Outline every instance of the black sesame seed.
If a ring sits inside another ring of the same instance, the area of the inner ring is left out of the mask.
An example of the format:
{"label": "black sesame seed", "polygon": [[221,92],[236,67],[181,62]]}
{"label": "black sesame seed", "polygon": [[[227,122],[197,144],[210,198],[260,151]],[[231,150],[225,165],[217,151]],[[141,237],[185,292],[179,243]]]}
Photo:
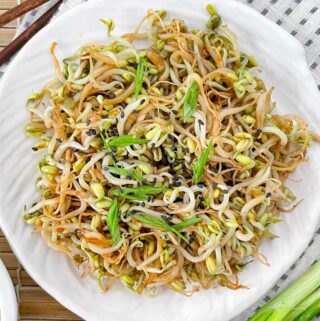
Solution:
{"label": "black sesame seed", "polygon": [[172,146],[171,147],[171,151],[176,152],[177,151],[177,147],[174,145]]}
{"label": "black sesame seed", "polygon": [[121,111],[120,117],[123,118],[125,117],[125,115],[124,111]]}
{"label": "black sesame seed", "polygon": [[189,243],[191,243],[195,240],[195,236],[194,232],[192,232],[189,238]]}
{"label": "black sesame seed", "polygon": [[108,171],[110,169],[108,167],[104,167],[103,169],[104,171]]}
{"label": "black sesame seed", "polygon": [[143,105],[144,104],[146,100],[144,99],[143,98],[140,102],[140,105]]}
{"label": "black sesame seed", "polygon": [[33,152],[34,151],[38,151],[38,148],[36,147],[32,147]]}
{"label": "black sesame seed", "polygon": [[225,194],[228,194],[228,190],[223,190],[221,191]]}
{"label": "black sesame seed", "polygon": [[167,216],[168,221],[172,221],[173,217],[174,216],[168,215]]}
{"label": "black sesame seed", "polygon": [[175,187],[177,187],[181,186],[181,182],[179,181],[174,181],[172,185]]}
{"label": "black sesame seed", "polygon": [[145,202],[142,202],[141,205],[143,207],[145,207]]}
{"label": "black sesame seed", "polygon": [[86,123],[87,126],[89,126],[91,122],[90,120],[87,120]]}
{"label": "black sesame seed", "polygon": [[112,147],[112,152],[115,153],[117,152],[117,148],[116,147]]}
{"label": "black sesame seed", "polygon": [[202,183],[199,183],[196,185],[200,188],[202,188],[206,186]]}
{"label": "black sesame seed", "polygon": [[91,129],[91,133],[92,135],[96,135],[97,133],[96,129]]}
{"label": "black sesame seed", "polygon": [[157,145],[155,143],[151,143],[151,147],[153,148]]}
{"label": "black sesame seed", "polygon": [[205,124],[204,123],[201,119],[200,119],[199,118],[198,122],[200,126]]}
{"label": "black sesame seed", "polygon": [[157,179],[155,176],[152,181],[152,185],[156,185],[157,181]]}
{"label": "black sesame seed", "polygon": [[62,142],[61,138],[56,138],[56,140],[58,143],[62,143]]}
{"label": "black sesame seed", "polygon": [[175,140],[175,137],[173,135],[169,134],[168,133],[168,137],[167,135],[168,139],[172,140]]}
{"label": "black sesame seed", "polygon": [[104,137],[105,135],[105,129],[102,129],[101,133]]}
{"label": "black sesame seed", "polygon": [[271,197],[271,193],[269,191],[266,195],[267,198]]}
{"label": "black sesame seed", "polygon": [[171,243],[171,241],[170,240],[166,240],[166,244],[170,245]]}
{"label": "black sesame seed", "polygon": [[162,219],[167,222],[169,223],[170,221],[170,216],[168,215],[161,215]]}
{"label": "black sesame seed", "polygon": [[110,93],[109,96],[110,99],[114,99],[115,98],[115,94],[114,93]]}
{"label": "black sesame seed", "polygon": [[176,115],[178,114],[178,111],[176,110],[172,110],[172,113]]}
{"label": "black sesame seed", "polygon": [[262,133],[262,129],[259,128],[256,130],[257,134],[258,134]]}
{"label": "black sesame seed", "polygon": [[92,135],[90,130],[86,132],[87,137],[88,136],[91,136]]}

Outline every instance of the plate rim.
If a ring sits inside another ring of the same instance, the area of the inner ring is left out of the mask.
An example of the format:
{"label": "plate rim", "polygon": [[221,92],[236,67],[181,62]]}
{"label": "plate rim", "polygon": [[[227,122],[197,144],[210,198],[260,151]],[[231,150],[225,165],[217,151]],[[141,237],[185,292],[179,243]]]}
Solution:
{"label": "plate rim", "polygon": [[18,316],[17,307],[17,300],[12,281],[7,269],[0,257],[0,276],[1,282],[0,299],[2,299],[0,302],[0,317],[8,321],[13,321],[17,320],[17,314]]}

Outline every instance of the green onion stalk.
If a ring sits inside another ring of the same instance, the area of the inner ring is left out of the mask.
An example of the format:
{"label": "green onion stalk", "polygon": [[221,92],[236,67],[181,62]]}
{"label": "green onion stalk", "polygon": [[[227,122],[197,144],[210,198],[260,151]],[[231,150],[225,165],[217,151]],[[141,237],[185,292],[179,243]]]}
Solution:
{"label": "green onion stalk", "polygon": [[318,315],[320,315],[320,261],[317,261],[306,273],[295,281],[286,289],[281,293],[275,297],[250,318],[249,321],[311,321]]}

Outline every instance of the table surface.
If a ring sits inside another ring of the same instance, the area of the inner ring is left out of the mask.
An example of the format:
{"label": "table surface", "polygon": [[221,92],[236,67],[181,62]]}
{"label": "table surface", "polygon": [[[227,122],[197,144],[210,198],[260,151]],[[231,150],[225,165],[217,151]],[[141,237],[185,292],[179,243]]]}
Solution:
{"label": "table surface", "polygon": [[[0,229],[0,256],[8,270],[15,288],[19,305],[19,320],[28,321],[54,321],[77,321],[82,319],[80,318],[62,306],[33,281],[33,280],[27,273],[16,258],[3,234]],[[19,23],[19,19],[5,26],[0,29],[0,52],[11,41],[15,34],[15,31]],[[0,14],[26,0],[0,0]]]}

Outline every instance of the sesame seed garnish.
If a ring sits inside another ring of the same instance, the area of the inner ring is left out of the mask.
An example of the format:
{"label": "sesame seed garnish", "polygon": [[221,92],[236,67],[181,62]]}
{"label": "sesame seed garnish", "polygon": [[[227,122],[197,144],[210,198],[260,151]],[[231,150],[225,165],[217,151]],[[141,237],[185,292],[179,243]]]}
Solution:
{"label": "sesame seed garnish", "polygon": [[167,222],[170,222],[170,216],[168,215],[161,215],[162,219]]}
{"label": "sesame seed garnish", "polygon": [[89,126],[91,122],[89,119],[86,121],[86,125]]}
{"label": "sesame seed garnish", "polygon": [[271,192],[268,192],[266,195],[267,198],[271,197]]}
{"label": "sesame seed garnish", "polygon": [[192,243],[195,239],[195,234],[192,232],[189,238],[189,243]]}
{"label": "sesame seed garnish", "polygon": [[38,148],[36,147],[32,147],[33,152],[34,151],[38,151]]}
{"label": "sesame seed garnish", "polygon": [[120,117],[123,118],[125,117],[125,115],[124,111],[121,111]]}
{"label": "sesame seed garnish", "polygon": [[199,118],[198,122],[200,126],[205,124],[204,123],[201,119],[200,119]]}
{"label": "sesame seed garnish", "polygon": [[178,111],[176,110],[172,110],[172,113],[176,115],[178,114]]}

